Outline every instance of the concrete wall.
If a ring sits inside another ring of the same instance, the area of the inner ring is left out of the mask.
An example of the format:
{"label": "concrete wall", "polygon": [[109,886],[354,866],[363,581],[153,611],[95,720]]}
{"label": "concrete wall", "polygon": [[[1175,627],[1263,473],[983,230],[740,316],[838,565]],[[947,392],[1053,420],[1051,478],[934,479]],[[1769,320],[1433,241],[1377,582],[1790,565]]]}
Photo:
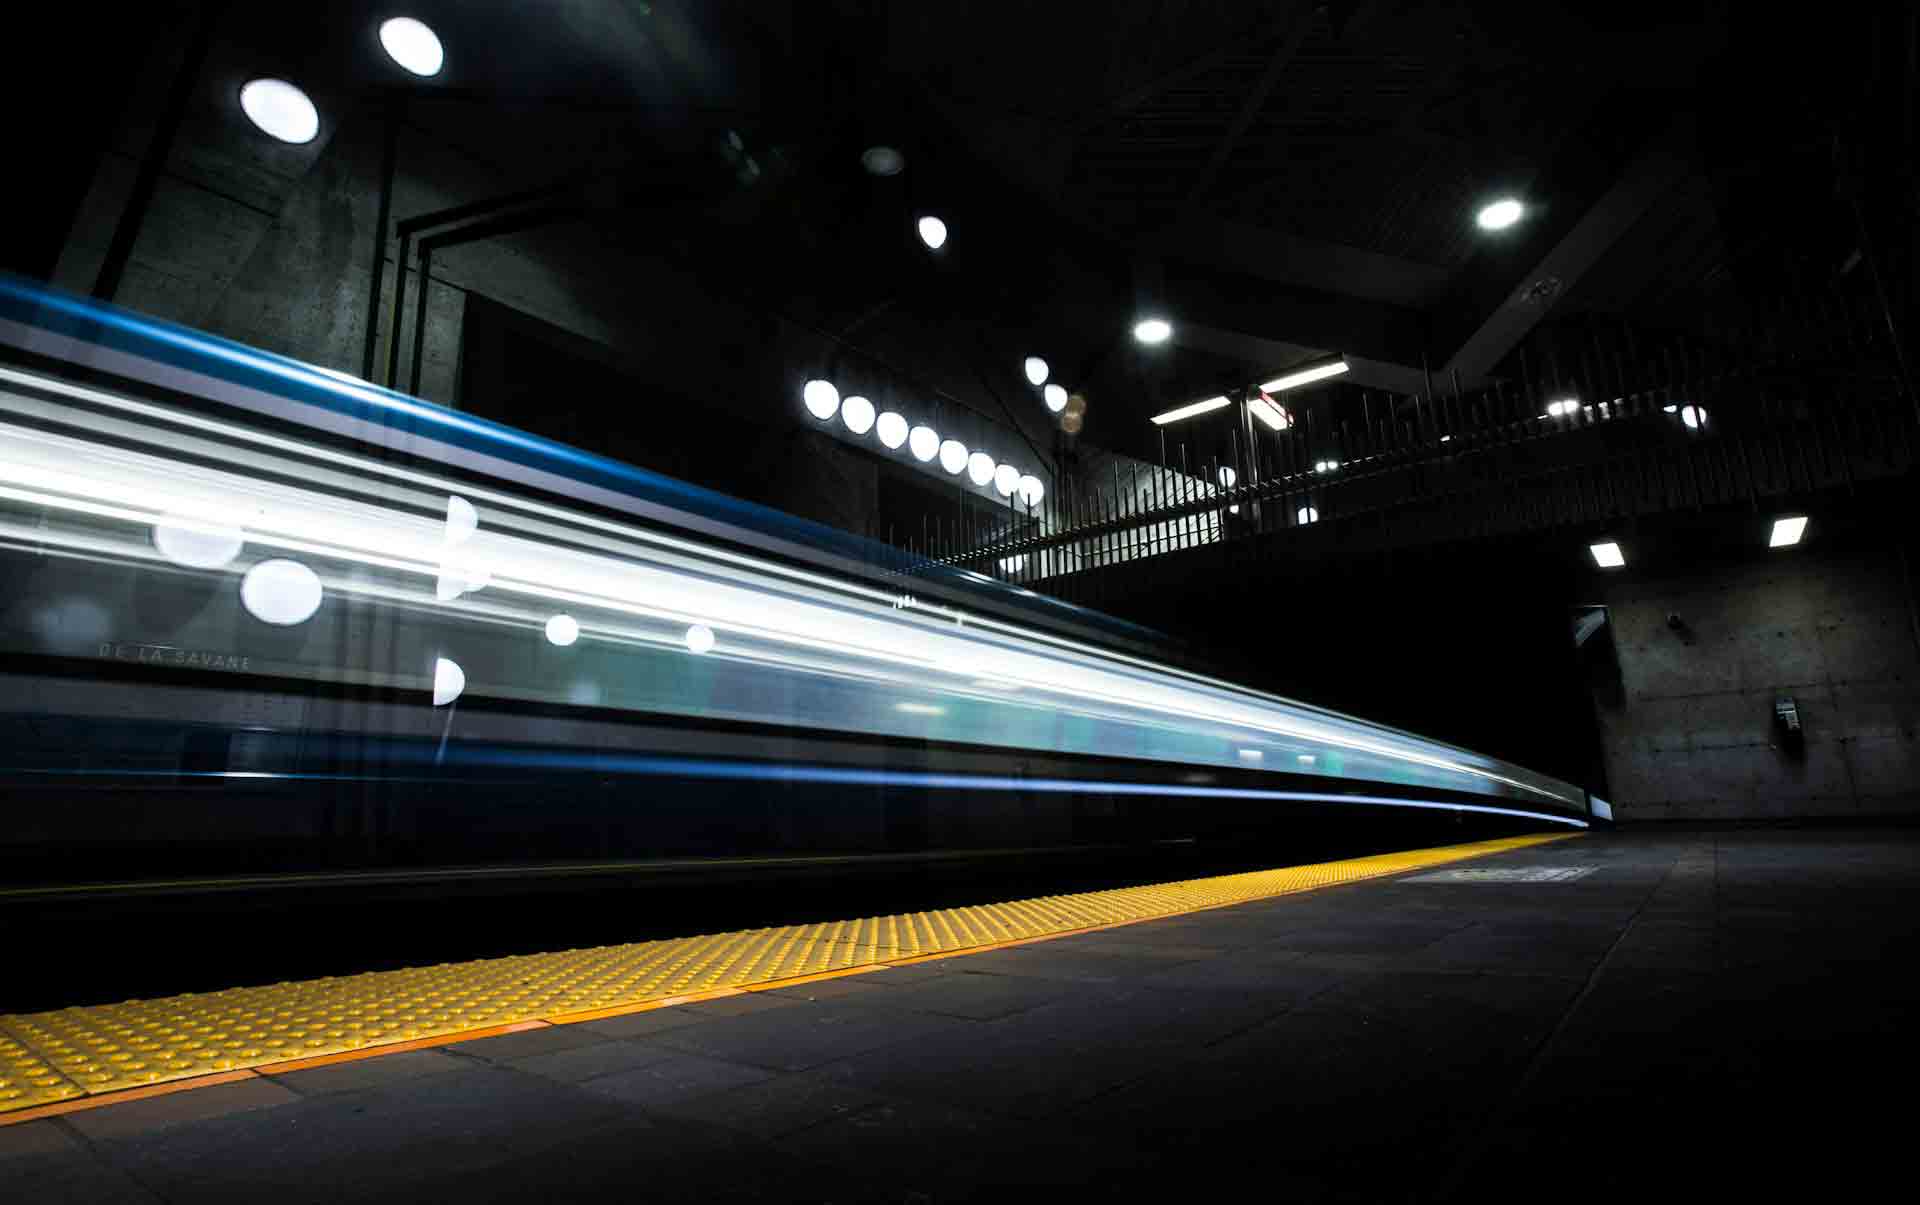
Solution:
{"label": "concrete wall", "polygon": [[[1829,548],[1813,545],[1731,568],[1717,565],[1662,580],[1620,582],[1606,590],[1622,674],[1623,697],[1598,708],[1613,804],[1621,820],[1760,819],[1888,814],[1920,809],[1920,669],[1909,597],[1897,550],[1890,548]],[[1805,732],[1803,757],[1777,747],[1771,710],[1779,694],[1797,699]],[[1678,614],[1689,629],[1684,638],[1667,626],[1668,614]]]}

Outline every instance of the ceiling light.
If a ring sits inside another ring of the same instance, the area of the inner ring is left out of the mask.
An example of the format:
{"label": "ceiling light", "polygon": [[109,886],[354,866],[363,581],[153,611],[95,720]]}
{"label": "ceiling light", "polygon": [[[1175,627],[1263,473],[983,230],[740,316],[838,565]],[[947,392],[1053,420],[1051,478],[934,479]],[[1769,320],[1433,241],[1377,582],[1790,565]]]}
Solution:
{"label": "ceiling light", "polygon": [[319,125],[317,110],[304,92],[290,83],[278,79],[264,78],[250,81],[240,89],[240,103],[244,113],[258,128],[275,139],[291,144],[305,144],[317,136]]}
{"label": "ceiling light", "polygon": [[1289,373],[1263,384],[1261,388],[1265,393],[1271,394],[1293,389],[1321,380],[1346,373],[1350,369],[1343,358],[1331,362]]}
{"label": "ceiling light", "polygon": [[1671,414],[1677,412],[1679,408],[1677,404],[1668,404],[1662,407],[1663,412]]}
{"label": "ceiling light", "polygon": [[244,546],[246,534],[239,528],[177,515],[164,515],[153,527],[152,539],[156,549],[170,562],[185,567],[205,569],[220,569],[238,556]]}
{"label": "ceiling light", "polygon": [[422,22],[411,17],[396,17],[383,22],[379,28],[379,39],[384,49],[398,65],[417,76],[430,77],[440,73],[444,62],[444,51],[440,40],[431,28]]}
{"label": "ceiling light", "polygon": [[896,710],[905,713],[919,715],[936,716],[945,714],[945,708],[929,704],[909,702],[896,703]]}
{"label": "ceiling light", "polygon": [[1316,508],[1310,505],[1300,507],[1295,515],[1298,525],[1308,525],[1318,521],[1319,516]]}
{"label": "ceiling light", "polygon": [[876,433],[881,443],[888,449],[897,449],[908,440],[909,430],[906,420],[898,413],[889,411],[879,414],[876,425]]}
{"label": "ceiling light", "polygon": [[449,545],[463,544],[477,532],[478,521],[477,510],[468,500],[458,495],[449,495],[447,499],[443,532],[443,541]]}
{"label": "ceiling light", "polygon": [[1043,390],[1043,398],[1046,406],[1050,412],[1059,413],[1065,409],[1069,399],[1068,391],[1060,384],[1047,384]]}
{"label": "ceiling light", "polygon": [[1683,424],[1690,429],[1696,429],[1705,421],[1706,415],[1704,408],[1692,405],[1682,406],[1679,412]]}
{"label": "ceiling light", "polygon": [[840,398],[838,390],[831,382],[821,379],[808,380],[803,389],[803,400],[807,409],[816,419],[825,420],[830,419],[839,410]]}
{"label": "ceiling light", "polygon": [[923,424],[912,428],[908,438],[908,447],[915,459],[923,463],[930,461],[937,455],[941,442],[938,433],[933,429]]}
{"label": "ceiling light", "polygon": [[997,467],[994,460],[985,452],[973,452],[966,463],[970,480],[977,486],[985,486],[994,479]]}
{"label": "ceiling light", "polygon": [[1049,366],[1045,360],[1039,357],[1030,356],[1025,359],[1024,364],[1025,374],[1030,383],[1036,386],[1042,385],[1047,381],[1049,374]]}
{"label": "ceiling light", "polygon": [[1525,215],[1525,207],[1519,200],[1511,198],[1502,198],[1483,207],[1476,216],[1476,221],[1481,230],[1494,231],[1505,229],[1515,224]]}
{"label": "ceiling light", "polygon": [[1548,404],[1545,411],[1546,416],[1553,417],[1559,417],[1571,414],[1579,409],[1580,405],[1577,399],[1567,398],[1553,401]]}
{"label": "ceiling light", "polygon": [[1018,487],[1021,477],[1019,471],[1011,465],[1001,464],[994,470],[993,483],[998,493],[1005,497],[1011,497]]}
{"label": "ceiling light", "polygon": [[939,449],[939,458],[942,468],[953,474],[957,474],[967,467],[968,459],[968,450],[965,445],[954,439],[948,439],[941,443]]}
{"label": "ceiling light", "polygon": [[1297,755],[1297,760],[1300,764],[1307,765],[1315,764],[1316,760],[1315,755],[1303,753]]}
{"label": "ceiling light", "polygon": [[1259,761],[1263,760],[1264,755],[1261,750],[1248,748],[1239,748],[1236,753],[1241,759],[1249,761]]}
{"label": "ceiling light", "polygon": [[550,643],[562,647],[570,646],[577,641],[579,634],[579,624],[568,614],[557,614],[550,618],[545,625],[545,636]]}
{"label": "ceiling light", "polygon": [[1617,568],[1626,564],[1622,548],[1614,541],[1590,544],[1590,552],[1597,565],[1602,568]]}
{"label": "ceiling light", "polygon": [[861,156],[862,164],[866,171],[877,177],[890,177],[898,174],[904,167],[904,157],[901,152],[891,146],[877,145],[866,149]]}
{"label": "ceiling light", "polygon": [[1324,459],[1315,462],[1314,471],[1321,473],[1327,473],[1335,471],[1340,467],[1340,463],[1336,460],[1330,459]]}
{"label": "ceiling light", "polygon": [[1264,398],[1255,398],[1249,402],[1249,408],[1254,416],[1273,431],[1282,431],[1290,428],[1291,420],[1286,411]]}
{"label": "ceiling light", "polygon": [[943,220],[933,216],[925,216],[918,219],[917,228],[919,236],[929,249],[940,250],[948,239],[948,229]]}
{"label": "ceiling light", "polygon": [[1044,495],[1044,485],[1036,476],[1030,475],[1021,476],[1018,486],[1019,497],[1030,507],[1037,505]]}
{"label": "ceiling light", "polygon": [[1228,406],[1231,402],[1224,396],[1218,396],[1174,409],[1155,416],[1150,420],[1156,425],[1164,425],[1201,414],[1211,412]]}
{"label": "ceiling light", "polygon": [[445,706],[454,702],[463,692],[466,682],[466,677],[461,666],[449,659],[442,657],[436,659],[433,678],[432,699],[434,706]]}
{"label": "ceiling light", "polygon": [[1017,573],[1025,567],[1026,557],[1023,553],[1012,557],[1002,558],[999,562],[999,566],[1005,573]]}
{"label": "ceiling light", "polygon": [[1233,487],[1237,480],[1237,473],[1232,467],[1222,466],[1218,471],[1217,476],[1221,486],[1229,489]]}
{"label": "ceiling light", "polygon": [[1159,318],[1149,318],[1138,321],[1132,330],[1136,340],[1142,343],[1152,345],[1165,342],[1172,335],[1172,326],[1167,320]]}
{"label": "ceiling light", "polygon": [[842,419],[848,429],[855,435],[863,435],[873,427],[875,420],[875,410],[871,402],[863,396],[855,395],[846,398],[842,403],[840,411]]}
{"label": "ceiling light", "polygon": [[1768,547],[1783,547],[1795,545],[1801,540],[1808,522],[1807,516],[1802,515],[1777,518],[1773,524]]}
{"label": "ceiling light", "polygon": [[1442,443],[1450,442],[1452,438],[1452,434],[1444,434],[1439,437],[1439,442]]}
{"label": "ceiling light", "polygon": [[713,631],[704,624],[695,624],[688,627],[684,635],[684,643],[688,650],[695,654],[705,654],[714,648],[716,640]]}
{"label": "ceiling light", "polygon": [[304,564],[288,559],[270,559],[254,565],[242,578],[240,594],[243,607],[257,620],[275,626],[294,626],[309,620],[322,602],[323,590],[318,574]]}

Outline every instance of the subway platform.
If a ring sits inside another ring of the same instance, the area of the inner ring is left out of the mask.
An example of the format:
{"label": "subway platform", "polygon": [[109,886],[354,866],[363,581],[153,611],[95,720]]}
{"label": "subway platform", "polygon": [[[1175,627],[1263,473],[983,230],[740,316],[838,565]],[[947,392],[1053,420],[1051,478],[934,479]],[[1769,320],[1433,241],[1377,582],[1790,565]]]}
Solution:
{"label": "subway platform", "polygon": [[[1104,917],[1023,915],[1041,930],[953,934],[921,954],[881,959],[871,939],[824,971],[781,962],[771,977],[725,981],[740,957],[686,990],[670,975],[642,1002],[459,1028],[295,1058],[263,1056],[221,1073],[194,1065],[136,1088],[115,1081],[0,1115],[0,1199],[9,1201],[690,1200],[946,1201],[1093,1194],[1122,1200],[1247,1190],[1274,1201],[1642,1200],[1698,1191],[1772,1199],[1803,1191],[1857,1195],[1897,1168],[1908,1126],[1920,929],[1920,832],[1888,828],[1603,834],[1430,857],[1269,883],[1237,900],[1216,884]],[[69,1069],[39,1078],[72,1086],[91,1064],[46,1033],[39,1037]],[[178,1010],[142,1024],[191,1029],[195,1018]]]}

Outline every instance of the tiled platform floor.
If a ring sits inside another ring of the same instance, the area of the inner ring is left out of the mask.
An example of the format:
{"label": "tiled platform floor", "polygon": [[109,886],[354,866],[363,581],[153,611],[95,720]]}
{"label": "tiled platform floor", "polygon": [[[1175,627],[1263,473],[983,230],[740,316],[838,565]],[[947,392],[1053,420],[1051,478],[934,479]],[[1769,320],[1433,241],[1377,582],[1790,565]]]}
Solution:
{"label": "tiled platform floor", "polygon": [[1426,882],[1422,872],[916,966],[261,1078],[0,1128],[0,1201],[51,1201],[622,1200],[1017,1200],[1042,1193],[1136,1200],[1250,1192],[1265,1200],[1660,1200],[1684,1191],[1773,1199],[1803,1191],[1862,1197],[1905,1156],[1920,989],[1909,982],[1920,947],[1920,832],[1882,830],[1603,835],[1496,855],[1475,870],[1584,867],[1592,873],[1544,882]]}

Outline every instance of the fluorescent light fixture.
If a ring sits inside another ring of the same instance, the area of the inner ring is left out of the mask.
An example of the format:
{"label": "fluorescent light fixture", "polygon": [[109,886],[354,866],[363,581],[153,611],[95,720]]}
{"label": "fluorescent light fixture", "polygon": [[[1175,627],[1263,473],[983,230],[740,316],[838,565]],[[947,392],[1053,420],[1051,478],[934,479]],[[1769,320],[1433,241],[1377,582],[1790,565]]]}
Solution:
{"label": "fluorescent light fixture", "polygon": [[1316,761],[1315,755],[1302,753],[1297,756],[1297,761],[1303,765],[1313,765]]}
{"label": "fluorescent light fixture", "polygon": [[579,634],[579,623],[571,616],[563,613],[552,616],[545,625],[545,637],[551,643],[560,647],[570,646],[577,641]]}
{"label": "fluorescent light fixture", "polygon": [[449,659],[441,657],[436,659],[433,678],[432,695],[433,705],[437,707],[452,704],[463,692],[467,679],[461,666]]}
{"label": "fluorescent light fixture", "polygon": [[1023,367],[1026,377],[1033,386],[1041,386],[1047,381],[1049,374],[1049,365],[1044,359],[1036,356],[1030,356],[1025,359]]}
{"label": "fluorescent light fixture", "polygon": [[977,486],[986,486],[994,479],[997,469],[996,464],[992,457],[983,452],[973,452],[967,459],[967,469],[970,480]]}
{"label": "fluorescent light fixture", "polygon": [[273,138],[289,144],[304,144],[313,140],[319,131],[319,119],[314,104],[301,89],[284,80],[264,78],[249,81],[240,90],[240,102],[243,112],[254,125]]}
{"label": "fluorescent light fixture", "polygon": [[1572,414],[1580,408],[1580,404],[1577,399],[1565,398],[1549,402],[1544,413],[1550,417],[1560,417]]}
{"label": "fluorescent light fixture", "polygon": [[917,229],[920,238],[929,249],[938,250],[943,247],[948,237],[948,228],[942,219],[934,216],[923,216],[918,220]]}
{"label": "fluorescent light fixture", "polygon": [[1019,554],[1014,556],[1000,559],[999,566],[1003,572],[1016,573],[1023,569],[1026,563],[1026,554]]}
{"label": "fluorescent light fixture", "polygon": [[379,28],[379,39],[384,49],[397,64],[412,74],[429,78],[439,73],[444,65],[444,50],[440,40],[431,28],[419,20],[408,17],[397,17],[384,21]]}
{"label": "fluorescent light fixture", "polygon": [[876,434],[883,446],[889,449],[899,449],[909,438],[909,428],[905,418],[895,412],[888,411],[879,415],[876,424]]}
{"label": "fluorescent light fixture", "polygon": [[1167,320],[1155,317],[1139,320],[1133,328],[1134,339],[1144,344],[1155,345],[1167,341],[1172,333],[1172,326]]}
{"label": "fluorescent light fixture", "polygon": [[239,528],[178,515],[165,515],[153,527],[153,545],[168,561],[186,568],[218,569],[227,565],[239,555],[245,545],[245,533]]}
{"label": "fluorescent light fixture", "polygon": [[1059,414],[1066,407],[1069,395],[1064,387],[1056,383],[1050,383],[1043,388],[1043,398],[1048,411]]}
{"label": "fluorescent light fixture", "polygon": [[858,395],[853,395],[846,398],[841,404],[840,413],[843,421],[849,431],[856,435],[863,435],[872,428],[876,418],[875,409],[869,399]]}
{"label": "fluorescent light fixture", "polygon": [[1291,425],[1291,420],[1286,411],[1264,398],[1255,398],[1249,402],[1249,408],[1254,416],[1270,429],[1277,432],[1288,429]]}
{"label": "fluorescent light fixture", "polygon": [[1623,552],[1618,543],[1609,541],[1590,544],[1590,552],[1597,565],[1602,568],[1614,568],[1623,567],[1626,562]]}
{"label": "fluorescent light fixture", "polygon": [[1486,205],[1477,213],[1476,222],[1481,229],[1489,231],[1498,231],[1512,226],[1525,216],[1525,207],[1519,200],[1512,198],[1501,198]]}
{"label": "fluorescent light fixture", "polygon": [[941,467],[951,474],[958,474],[967,467],[969,459],[968,448],[956,439],[947,439],[939,445],[939,458]]}
{"label": "fluorescent light fixture", "polygon": [[1010,465],[1000,463],[994,471],[993,482],[996,491],[1006,498],[1015,494],[1022,476],[1017,469]]}
{"label": "fluorescent light fixture", "polygon": [[1224,396],[1218,396],[1174,409],[1155,416],[1150,420],[1156,425],[1164,425],[1227,407],[1231,402]]}
{"label": "fluorescent light fixture", "polygon": [[1019,498],[1030,507],[1038,505],[1044,495],[1044,483],[1034,475],[1026,475],[1021,477],[1018,487]]}
{"label": "fluorescent light fixture", "polygon": [[1807,515],[1779,517],[1773,523],[1769,541],[1769,547],[1784,547],[1797,544],[1802,538],[1808,522]]}
{"label": "fluorescent light fixture", "polygon": [[896,710],[909,714],[929,716],[945,715],[945,708],[930,704],[911,702],[896,703]]}
{"label": "fluorescent light fixture", "polygon": [[908,437],[908,445],[910,452],[916,460],[924,463],[932,460],[939,452],[941,441],[937,432],[929,426],[920,425],[913,428]]}
{"label": "fluorescent light fixture", "polygon": [[1317,522],[1319,518],[1317,508],[1310,505],[1301,507],[1297,510],[1296,517],[1298,525],[1307,525]]}
{"label": "fluorescent light fixture", "polygon": [[1237,755],[1244,760],[1257,762],[1263,760],[1264,755],[1261,750],[1246,748],[1238,748]]}
{"label": "fluorescent light fixture", "polygon": [[247,612],[262,622],[275,626],[294,626],[309,620],[319,607],[323,597],[322,583],[314,571],[302,563],[288,559],[270,559],[254,565],[244,576],[241,583],[241,601]]}
{"label": "fluorescent light fixture", "polygon": [[687,628],[684,637],[684,643],[688,650],[695,654],[705,654],[714,648],[716,641],[715,635],[711,629],[703,624],[693,624]]}
{"label": "fluorescent light fixture", "polygon": [[821,379],[808,380],[803,389],[803,401],[810,414],[823,421],[831,418],[838,412],[840,404],[840,395],[837,389],[831,382]]}
{"label": "fluorescent light fixture", "polygon": [[1349,368],[1344,358],[1305,369],[1289,373],[1263,384],[1260,388],[1268,394],[1283,392],[1348,372]]}

